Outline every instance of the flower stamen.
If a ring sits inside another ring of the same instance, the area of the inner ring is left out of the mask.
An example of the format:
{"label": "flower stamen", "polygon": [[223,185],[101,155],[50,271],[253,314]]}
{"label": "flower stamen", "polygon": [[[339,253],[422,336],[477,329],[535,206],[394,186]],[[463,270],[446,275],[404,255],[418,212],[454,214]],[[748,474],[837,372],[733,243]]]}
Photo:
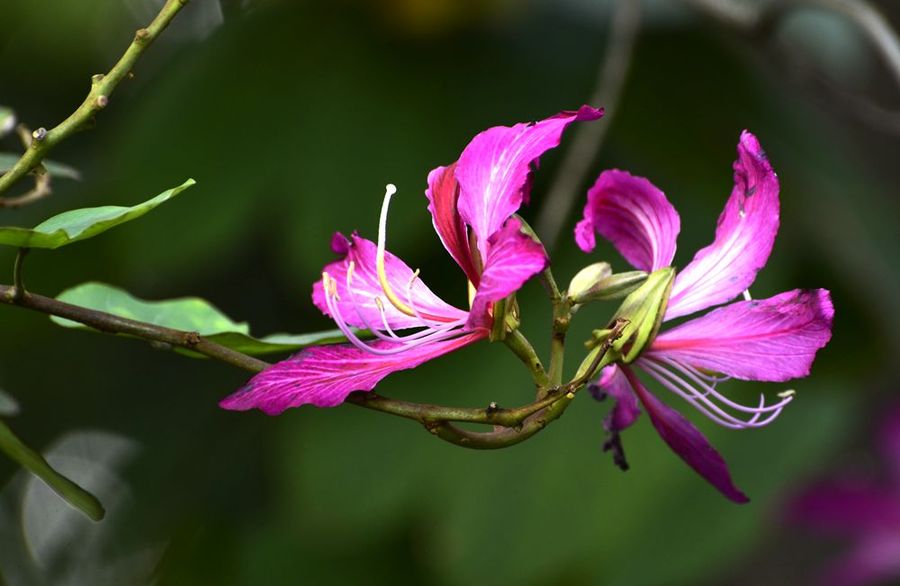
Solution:
{"label": "flower stamen", "polygon": [[376,267],[379,282],[387,298],[394,307],[399,311],[411,317],[415,317],[415,311],[401,300],[394,292],[389,283],[385,266],[387,215],[392,196],[397,192],[396,186],[392,184],[386,184],[385,193],[379,220],[379,227],[376,258]]}
{"label": "flower stamen", "polygon": [[[734,429],[742,429],[765,426],[776,418],[787,404],[793,400],[795,394],[789,391],[778,394],[780,401],[771,405],[766,405],[765,396],[761,394],[759,406],[751,407],[734,402],[723,395],[715,389],[715,384],[730,377],[713,377],[699,372],[696,368],[668,358],[660,357],[649,358],[645,357],[636,361],[644,370],[666,388],[685,400],[699,411],[720,425]],[[749,419],[744,419],[727,412],[725,408],[752,415]],[[672,371],[677,370],[685,376],[689,381]]]}

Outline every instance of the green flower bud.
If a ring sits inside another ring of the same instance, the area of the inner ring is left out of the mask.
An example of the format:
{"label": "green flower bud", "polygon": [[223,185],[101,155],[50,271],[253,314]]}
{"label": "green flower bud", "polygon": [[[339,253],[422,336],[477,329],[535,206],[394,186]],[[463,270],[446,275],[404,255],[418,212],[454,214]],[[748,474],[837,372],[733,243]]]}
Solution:
{"label": "green flower bud", "polygon": [[611,348],[622,355],[622,362],[629,363],[636,359],[643,349],[651,343],[657,334],[666,310],[675,274],[675,269],[668,267],[652,272],[640,287],[627,296],[614,317],[628,320],[620,338],[613,343]]}
{"label": "green flower bud", "polygon": [[570,283],[568,290],[568,297],[572,304],[580,304],[592,301],[618,299],[626,296],[642,285],[646,281],[648,274],[642,271],[632,271],[613,275],[609,263],[599,262],[588,266],[577,273]]}

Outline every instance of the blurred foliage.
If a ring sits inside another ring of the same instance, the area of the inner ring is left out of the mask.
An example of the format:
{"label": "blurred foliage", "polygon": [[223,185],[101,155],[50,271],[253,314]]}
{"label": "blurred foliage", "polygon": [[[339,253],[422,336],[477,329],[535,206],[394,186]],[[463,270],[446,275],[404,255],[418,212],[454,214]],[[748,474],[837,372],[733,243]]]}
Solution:
{"label": "blurred foliage", "polygon": [[[414,424],[346,406],[331,410],[300,408],[277,418],[218,410],[217,401],[247,378],[226,366],[153,351],[144,343],[55,329],[46,317],[0,307],[0,381],[22,404],[16,427],[41,447],[69,429],[103,429],[94,444],[116,446],[122,437],[142,447],[125,458],[96,459],[112,480],[97,494],[117,502],[102,524],[65,532],[30,509],[14,465],[0,460],[0,477],[11,479],[2,507],[2,544],[11,546],[16,524],[61,534],[65,544],[88,543],[47,573],[28,573],[26,561],[46,568],[45,556],[27,544],[0,558],[0,572],[8,584],[63,583],[135,583],[151,572],[159,584],[423,583],[446,584],[754,584],[760,548],[795,545],[779,529],[776,510],[783,495],[836,457],[884,394],[896,392],[900,323],[900,268],[895,138],[866,131],[794,87],[716,29],[686,16],[674,23],[644,29],[627,89],[608,137],[595,169],[619,167],[653,179],[682,213],[679,265],[711,240],[717,216],[731,188],[731,164],[741,128],[758,134],[782,180],[782,229],[770,262],[752,289],[761,298],[798,286],[832,288],[837,309],[834,340],[818,358],[813,376],[797,383],[798,398],[776,424],[754,433],[719,430],[698,420],[754,502],[741,508],[725,501],[671,454],[644,420],[623,437],[633,470],[623,475],[601,451],[604,406],[581,396],[568,415],[531,441],[500,452],[473,452],[439,443]],[[335,229],[374,237],[384,183],[399,185],[390,220],[390,248],[417,268],[440,295],[463,304],[466,292],[433,233],[422,195],[428,170],[453,161],[471,136],[490,125],[535,119],[582,103],[592,87],[607,24],[602,15],[566,5],[500,2],[473,16],[472,3],[347,2],[254,2],[255,9],[212,29],[188,7],[183,23],[138,65],[136,79],[120,88],[92,131],[58,147],[53,157],[82,171],[83,183],[56,183],[54,197],[23,210],[0,210],[0,224],[30,226],[55,213],[153,193],[190,176],[199,180],[189,196],[125,227],[58,252],[34,252],[26,266],[29,288],[50,295],[85,281],[105,281],[148,300],[198,294],[257,332],[322,330],[333,327],[309,302],[310,285],[331,256],[327,242]],[[86,8],[64,0],[10,0],[0,21],[0,100],[33,128],[61,120],[87,92],[89,75],[108,67],[138,25],[134,3],[101,0]],[[503,347],[480,345],[391,378],[379,389],[389,396],[466,405],[522,403],[530,391],[527,378]],[[546,352],[548,308],[538,285],[530,284],[520,296],[526,333]],[[607,259],[617,271],[626,266],[608,245],[587,259],[567,240],[552,256],[560,283],[590,262]],[[616,306],[601,303],[580,313],[571,333],[572,351]],[[559,155],[550,152],[535,175],[532,204],[538,209]],[[727,391],[749,398],[760,386],[730,382]],[[84,568],[109,568],[108,574],[75,573],[73,559]],[[12,251],[0,251],[0,264],[12,267]],[[16,150],[15,137],[6,136],[1,150]],[[116,566],[131,551],[145,554]]]}

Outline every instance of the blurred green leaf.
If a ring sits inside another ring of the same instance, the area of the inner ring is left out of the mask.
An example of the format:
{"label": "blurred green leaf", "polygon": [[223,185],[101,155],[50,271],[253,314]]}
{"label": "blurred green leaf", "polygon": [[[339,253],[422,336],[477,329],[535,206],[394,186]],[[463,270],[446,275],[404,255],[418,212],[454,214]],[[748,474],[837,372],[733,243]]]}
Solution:
{"label": "blurred green leaf", "polygon": [[[11,131],[15,124],[15,117],[13,111],[6,107],[0,106],[0,137],[4,136],[10,131]],[[4,170],[2,162],[0,162],[0,171]]]}
{"label": "blurred green leaf", "polygon": [[[194,331],[216,343],[250,355],[258,355],[293,351],[312,345],[345,342],[345,338],[338,329],[300,335],[275,334],[261,338],[251,337],[248,323],[234,321],[204,299],[191,297],[159,301],[147,301],[136,298],[122,289],[96,282],[88,282],[65,291],[56,298],[61,301],[164,327],[188,331]],[[82,324],[57,317],[50,317],[54,322],[64,327],[92,330]],[[183,349],[178,349],[187,355],[200,357],[200,355]]]}
{"label": "blurred green leaf", "polygon": [[179,187],[170,189],[151,199],[133,207],[109,206],[71,210],[50,218],[32,229],[26,229],[18,227],[0,227],[0,243],[18,247],[55,249],[73,242],[93,237],[121,224],[140,217],[195,184],[194,179],[189,179]]}
{"label": "blurred green leaf", "polygon": [[16,399],[1,389],[0,390],[0,416],[8,416],[17,415],[19,412],[19,405]]}
{"label": "blurred green leaf", "polygon": [[70,504],[81,511],[92,520],[99,521],[103,519],[105,515],[104,508],[96,497],[67,478],[51,467],[41,455],[24,444],[12,431],[6,424],[0,421],[0,449],[11,458],[45,482],[49,487]]}
{"label": "blurred green leaf", "polygon": [[[71,179],[77,180],[81,178],[80,172],[76,169],[70,166],[60,163],[44,160],[43,164],[52,177]],[[4,173],[13,167],[20,157],[20,155],[14,153],[0,152],[0,173]],[[3,135],[2,128],[3,120],[0,120],[0,135]],[[0,118],[2,118],[2,111],[0,111]]]}

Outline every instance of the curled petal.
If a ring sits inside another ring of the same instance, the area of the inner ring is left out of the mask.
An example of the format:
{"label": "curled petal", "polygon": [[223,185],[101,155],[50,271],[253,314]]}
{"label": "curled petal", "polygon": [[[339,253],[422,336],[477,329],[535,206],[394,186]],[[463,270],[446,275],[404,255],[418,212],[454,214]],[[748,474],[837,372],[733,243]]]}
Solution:
{"label": "curled petal", "polygon": [[689,421],[677,412],[660,401],[647,390],[630,369],[624,368],[624,372],[639,398],[658,433],[674,452],[699,474],[730,500],[737,503],[749,503],[749,498],[734,485],[725,461],[698,429]]}
{"label": "curled petal", "polygon": [[816,353],[830,341],[834,311],[829,292],[823,289],[790,291],[767,299],[735,302],[660,334],[652,344],[646,356],[668,358],[696,367],[726,374],[739,379],[780,382],[808,375]]}
{"label": "curled petal", "polygon": [[[341,404],[352,391],[371,391],[377,383],[390,373],[413,368],[427,361],[484,338],[485,333],[470,333],[454,339],[436,342],[407,350],[398,354],[376,355],[351,345],[344,344],[312,347],[274,365],[252,378],[244,387],[220,402],[223,409],[243,411],[256,408],[269,415],[277,415],[289,408],[309,404],[319,407],[331,407]],[[371,346],[384,350],[394,345],[390,342],[376,341]]]}
{"label": "curled petal", "polygon": [[599,379],[591,388],[592,394],[597,398],[601,400],[608,396],[614,400],[614,404],[609,413],[603,422],[604,429],[608,432],[612,433],[621,431],[631,426],[641,413],[639,407],[637,397],[632,389],[628,379],[622,371],[623,367],[612,365],[604,368]]}
{"label": "curled petal", "polygon": [[547,267],[550,262],[543,246],[521,230],[522,224],[518,218],[512,217],[507,220],[503,227],[490,238],[488,252],[478,288],[474,298],[467,325],[471,328],[478,327],[487,327],[491,324],[488,310],[490,303],[503,299],[518,290],[527,280]]}
{"label": "curled petal", "polygon": [[[383,324],[383,318],[375,298],[381,299],[385,320],[392,329],[414,328],[423,325],[420,319],[401,312],[390,304],[379,281],[376,268],[376,244],[353,233],[350,239],[338,234],[332,239],[332,248],[338,252],[346,250],[344,258],[327,265],[324,269],[335,281],[337,289],[337,305],[344,320],[353,327],[367,328],[369,324]],[[389,285],[404,299],[409,298],[423,316],[438,321],[452,321],[466,318],[466,313],[446,303],[438,297],[418,278],[409,286],[414,277],[413,271],[399,258],[387,251],[385,258],[386,273]],[[312,297],[314,304],[324,313],[332,317],[326,302],[322,279],[314,283]],[[351,276],[352,294],[347,288],[347,272],[352,261],[353,271]]]}
{"label": "curled petal", "polygon": [[667,312],[666,320],[685,315],[732,300],[752,284],[758,272],[766,263],[773,246],[779,223],[779,186],[778,179],[755,136],[744,130],[738,146],[738,157],[734,164],[734,188],[724,210],[719,218],[714,242],[697,253],[691,262],[678,275],[674,284]]}
{"label": "curled petal", "polygon": [[455,174],[461,188],[458,205],[459,212],[463,219],[474,231],[481,256],[487,257],[487,241],[522,204],[532,164],[546,151],[557,146],[565,128],[574,121],[593,120],[602,117],[602,110],[583,105],[578,111],[566,111],[538,122],[517,124],[511,127],[499,126],[490,128],[480,133],[466,146],[457,163]]}
{"label": "curled petal", "polygon": [[455,177],[456,163],[445,167],[439,167],[431,171],[428,176],[428,187],[425,192],[429,203],[428,209],[432,216],[434,227],[444,246],[457,263],[463,270],[470,281],[477,286],[479,278],[478,273],[475,269],[468,242],[466,228],[457,209],[457,203],[459,195],[459,187]]}
{"label": "curled petal", "polygon": [[578,246],[585,252],[591,252],[596,245],[595,232],[611,242],[628,262],[638,269],[649,272],[671,265],[676,249],[676,241],[680,228],[680,217],[662,192],[646,179],[618,170],[609,170],[601,173],[594,185],[589,190],[582,220],[576,226],[575,235]]}

